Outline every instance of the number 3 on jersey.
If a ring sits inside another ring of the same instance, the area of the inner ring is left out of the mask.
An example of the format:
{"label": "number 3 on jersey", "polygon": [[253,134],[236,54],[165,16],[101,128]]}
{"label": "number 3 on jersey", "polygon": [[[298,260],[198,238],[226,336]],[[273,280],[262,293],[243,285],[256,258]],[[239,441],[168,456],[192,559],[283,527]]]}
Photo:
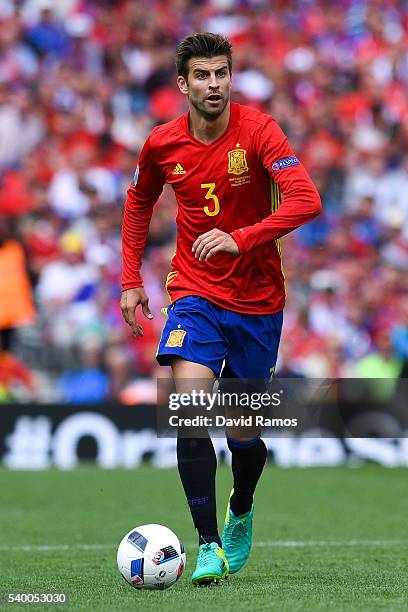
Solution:
{"label": "number 3 on jersey", "polygon": [[207,189],[207,193],[205,195],[205,200],[214,200],[214,206],[210,210],[209,206],[205,206],[204,209],[205,214],[209,216],[215,216],[219,214],[220,210],[220,206],[218,197],[213,193],[215,187],[215,183],[209,183],[205,184],[201,184],[200,187],[204,189]]}

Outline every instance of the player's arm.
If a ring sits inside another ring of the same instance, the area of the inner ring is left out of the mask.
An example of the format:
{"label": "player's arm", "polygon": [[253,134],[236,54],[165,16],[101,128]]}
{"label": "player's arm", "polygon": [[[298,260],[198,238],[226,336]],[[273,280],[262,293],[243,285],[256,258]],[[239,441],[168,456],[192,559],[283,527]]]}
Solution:
{"label": "player's arm", "polygon": [[136,322],[136,307],[141,304],[144,315],[148,318],[152,318],[148,303],[148,297],[143,287],[143,281],[140,273],[143,255],[154,205],[162,192],[164,182],[164,178],[160,169],[154,158],[154,154],[149,137],[141,152],[134,178],[128,190],[125,204],[122,231],[122,293],[120,305],[124,319],[130,325],[135,336],[143,335],[142,326]]}
{"label": "player's arm", "polygon": [[233,231],[231,235],[238,245],[240,254],[247,252],[256,247],[270,243],[313,219],[320,214],[322,207],[320,196],[304,167],[295,156],[284,133],[275,121],[271,118],[258,135],[258,144],[262,164],[281,191],[283,198],[279,207],[275,212],[256,224]]}

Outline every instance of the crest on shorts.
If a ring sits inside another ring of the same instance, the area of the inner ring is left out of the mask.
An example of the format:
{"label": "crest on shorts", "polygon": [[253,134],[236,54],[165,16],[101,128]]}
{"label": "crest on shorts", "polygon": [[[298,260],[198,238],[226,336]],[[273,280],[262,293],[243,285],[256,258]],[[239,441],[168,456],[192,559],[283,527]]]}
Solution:
{"label": "crest on shorts", "polygon": [[168,339],[165,345],[167,347],[182,347],[184,339],[185,336],[187,332],[186,331],[181,329],[176,329],[178,330],[172,330],[169,335]]}
{"label": "crest on shorts", "polygon": [[239,142],[236,146],[237,148],[228,152],[228,173],[236,175],[239,175],[245,172],[249,171],[246,159],[246,150],[239,148]]}

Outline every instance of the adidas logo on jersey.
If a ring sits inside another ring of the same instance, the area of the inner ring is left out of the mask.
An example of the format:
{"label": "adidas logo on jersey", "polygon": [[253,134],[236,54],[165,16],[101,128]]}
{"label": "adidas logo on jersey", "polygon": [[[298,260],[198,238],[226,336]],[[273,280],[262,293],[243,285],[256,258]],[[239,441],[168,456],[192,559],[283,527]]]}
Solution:
{"label": "adidas logo on jersey", "polygon": [[177,175],[185,174],[186,172],[181,165],[181,164],[178,163],[175,167],[173,171],[172,170],[172,174]]}

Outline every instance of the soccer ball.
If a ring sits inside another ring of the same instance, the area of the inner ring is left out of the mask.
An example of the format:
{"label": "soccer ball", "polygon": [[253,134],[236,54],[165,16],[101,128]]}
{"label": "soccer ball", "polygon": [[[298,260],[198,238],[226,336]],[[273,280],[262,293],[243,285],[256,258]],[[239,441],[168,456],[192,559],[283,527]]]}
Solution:
{"label": "soccer ball", "polygon": [[117,554],[117,560],[119,571],[126,581],[136,589],[165,589],[171,587],[180,577],[185,567],[186,561],[186,556],[183,545],[176,535],[167,527],[155,524],[147,524],[133,529],[126,534],[120,543]]}

